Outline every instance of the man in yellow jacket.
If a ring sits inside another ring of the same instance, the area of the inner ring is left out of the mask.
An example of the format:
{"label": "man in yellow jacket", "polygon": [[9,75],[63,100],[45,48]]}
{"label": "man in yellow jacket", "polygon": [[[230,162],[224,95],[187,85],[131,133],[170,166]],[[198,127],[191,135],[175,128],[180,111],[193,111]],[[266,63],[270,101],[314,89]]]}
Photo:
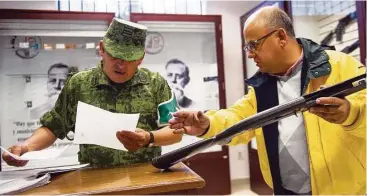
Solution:
{"label": "man in yellow jacket", "polygon": [[[361,91],[343,99],[328,97],[324,97],[317,100],[318,105],[299,115],[295,115],[255,130],[250,130],[232,139],[229,145],[248,143],[252,138],[256,137],[261,168],[263,176],[267,184],[274,189],[274,194],[288,195],[305,194],[366,194],[366,91]],[[249,92],[229,108],[216,111],[209,111],[204,114],[196,111],[179,111],[174,114],[174,118],[170,120],[171,128],[185,128],[185,133],[205,138],[211,137],[243,119],[260,112],[326,86],[335,84],[364,73],[366,67],[352,57],[319,45],[310,40],[302,38],[296,38],[291,21],[285,12],[276,7],[266,7],[259,10],[249,17],[245,24],[244,35],[248,57],[254,59],[260,69],[255,75],[246,81],[249,86]]]}

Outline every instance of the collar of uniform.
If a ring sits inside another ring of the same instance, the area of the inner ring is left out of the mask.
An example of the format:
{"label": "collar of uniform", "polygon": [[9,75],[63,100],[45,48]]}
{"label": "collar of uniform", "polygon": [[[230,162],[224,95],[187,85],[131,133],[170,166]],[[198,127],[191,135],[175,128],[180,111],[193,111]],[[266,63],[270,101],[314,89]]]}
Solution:
{"label": "collar of uniform", "polygon": [[102,69],[102,61],[100,61],[97,66],[95,70],[95,72],[93,80],[94,86],[109,85],[110,85],[109,79],[108,78],[104,73]]}
{"label": "collar of uniform", "polygon": [[149,77],[147,73],[141,68],[138,68],[136,73],[132,79],[130,80],[131,84],[131,86],[133,86],[141,84],[149,84]]}
{"label": "collar of uniform", "polygon": [[[93,82],[95,86],[105,85],[112,86],[109,79],[108,78],[105,74],[102,69],[102,64],[103,66],[102,60],[97,66],[95,75],[94,76]],[[145,72],[140,69],[142,68],[138,68],[137,71],[133,77],[133,78],[126,82],[126,83],[131,85],[132,86],[140,84],[148,84],[149,82],[149,76]]]}

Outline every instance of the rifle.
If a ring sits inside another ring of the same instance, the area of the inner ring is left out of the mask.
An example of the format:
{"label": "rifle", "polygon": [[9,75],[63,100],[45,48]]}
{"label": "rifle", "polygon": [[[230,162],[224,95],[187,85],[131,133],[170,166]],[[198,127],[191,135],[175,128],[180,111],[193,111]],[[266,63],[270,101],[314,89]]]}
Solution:
{"label": "rifle", "polygon": [[211,138],[205,139],[175,150],[157,157],[153,158],[152,163],[153,166],[160,169],[167,169],[175,164],[195,155],[200,152],[215,145],[224,145],[229,143],[232,138],[248,130],[259,128],[270,124],[292,115],[297,115],[297,113],[306,111],[311,107],[316,106],[316,99],[323,97],[335,97],[344,98],[344,97],[362,90],[366,88],[366,72],[364,74],[326,88],[316,91],[293,100],[286,103],[266,110],[258,113],[245,119],[226,129],[222,132]]}
{"label": "rifle", "polygon": [[339,20],[339,21],[335,29],[336,39],[338,41],[342,41],[342,37],[345,30],[346,26],[352,22],[357,17],[356,12],[352,12],[354,13],[351,13]]}
{"label": "rifle", "polygon": [[329,34],[319,43],[322,45],[328,45],[331,41],[333,37],[334,33],[332,30],[330,33],[329,31]]}
{"label": "rifle", "polygon": [[348,46],[347,46],[340,51],[347,54],[348,54],[352,52],[360,46],[359,40],[356,41],[350,45]]}

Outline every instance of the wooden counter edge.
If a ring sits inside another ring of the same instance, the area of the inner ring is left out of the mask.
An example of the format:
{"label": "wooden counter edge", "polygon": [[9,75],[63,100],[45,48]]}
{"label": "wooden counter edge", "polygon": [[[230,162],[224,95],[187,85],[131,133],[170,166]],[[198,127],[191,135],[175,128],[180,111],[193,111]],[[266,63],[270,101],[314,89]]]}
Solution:
{"label": "wooden counter edge", "polygon": [[180,191],[193,189],[202,188],[205,186],[205,180],[201,177],[195,172],[183,163],[177,163],[183,165],[185,169],[189,170],[196,178],[196,180],[183,180],[176,182],[178,181],[172,181],[168,183],[162,183],[154,185],[140,186],[132,186],[113,189],[107,190],[89,191],[85,192],[81,192],[73,194],[66,194],[69,195],[74,195],[87,194],[91,195],[96,194],[103,194],[120,195],[124,194],[125,195],[146,195],[151,194],[166,193]]}

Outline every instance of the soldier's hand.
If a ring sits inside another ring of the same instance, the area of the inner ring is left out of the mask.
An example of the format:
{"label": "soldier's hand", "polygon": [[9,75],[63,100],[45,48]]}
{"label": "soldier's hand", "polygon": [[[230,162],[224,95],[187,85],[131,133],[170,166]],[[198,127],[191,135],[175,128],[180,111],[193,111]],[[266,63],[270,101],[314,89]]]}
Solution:
{"label": "soldier's hand", "polygon": [[[2,159],[9,165],[19,167],[25,166],[28,162],[29,161],[21,160],[17,160],[10,156],[8,153],[4,152],[2,155]],[[26,145],[22,144],[18,144],[13,146],[12,146],[8,148],[8,151],[12,153],[13,154],[20,156],[29,151],[29,150]]]}
{"label": "soldier's hand", "polygon": [[116,133],[116,136],[121,143],[123,144],[126,149],[132,152],[134,152],[141,148],[149,142],[150,137],[149,133],[143,130],[144,129],[137,128],[135,132],[127,131],[123,130]]}
{"label": "soldier's hand", "polygon": [[175,129],[173,133],[185,133],[189,135],[197,136],[203,134],[205,130],[209,127],[210,123],[209,118],[206,116],[200,111],[178,111],[173,114],[173,118],[169,120],[170,128]]}

